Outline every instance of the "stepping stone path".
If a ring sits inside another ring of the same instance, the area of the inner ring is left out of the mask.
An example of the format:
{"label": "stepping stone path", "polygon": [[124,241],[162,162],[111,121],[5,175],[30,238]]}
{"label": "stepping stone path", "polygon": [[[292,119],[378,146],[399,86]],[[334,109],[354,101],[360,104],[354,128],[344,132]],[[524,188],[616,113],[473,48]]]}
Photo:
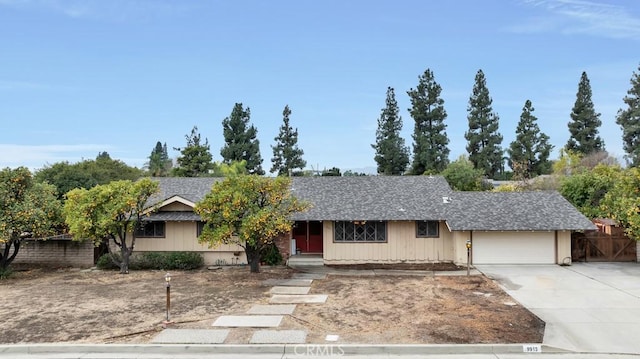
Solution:
{"label": "stepping stone path", "polygon": [[[314,279],[324,279],[327,275],[311,273],[295,273],[291,279],[270,279],[263,281],[262,285],[273,286],[270,291],[271,297],[268,305],[254,305],[247,311],[247,315],[228,315],[218,317],[212,325],[217,328],[275,328],[280,325],[285,315],[292,315],[296,308],[296,304],[317,303],[325,303],[329,296],[322,294],[309,295],[310,287]],[[211,344],[219,344],[224,343],[231,329],[198,330],[186,329],[166,329],[153,339],[152,343]],[[302,330],[256,330],[248,343],[255,344],[302,344],[306,342],[307,332]]]}

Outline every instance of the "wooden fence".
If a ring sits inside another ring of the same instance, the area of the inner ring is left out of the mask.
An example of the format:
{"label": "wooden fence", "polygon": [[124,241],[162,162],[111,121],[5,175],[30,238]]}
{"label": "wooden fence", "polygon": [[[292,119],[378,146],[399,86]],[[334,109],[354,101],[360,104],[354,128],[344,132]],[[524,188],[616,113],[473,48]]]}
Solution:
{"label": "wooden fence", "polygon": [[572,233],[572,261],[601,262],[614,262],[637,261],[637,251],[636,241],[629,238],[625,235],[623,229],[618,227],[611,227],[611,234],[605,233],[595,230],[582,233]]}

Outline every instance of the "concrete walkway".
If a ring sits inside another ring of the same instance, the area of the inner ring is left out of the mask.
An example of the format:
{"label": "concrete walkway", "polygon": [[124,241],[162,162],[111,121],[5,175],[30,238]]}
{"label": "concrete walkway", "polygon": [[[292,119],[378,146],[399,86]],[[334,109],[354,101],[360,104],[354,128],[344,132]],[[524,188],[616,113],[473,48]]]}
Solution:
{"label": "concrete walkway", "polygon": [[479,265],[478,269],[495,280],[516,300],[546,322],[545,334],[543,343],[552,346],[580,352],[625,353],[640,354],[640,265],[636,263],[576,263],[569,267],[553,265]]}

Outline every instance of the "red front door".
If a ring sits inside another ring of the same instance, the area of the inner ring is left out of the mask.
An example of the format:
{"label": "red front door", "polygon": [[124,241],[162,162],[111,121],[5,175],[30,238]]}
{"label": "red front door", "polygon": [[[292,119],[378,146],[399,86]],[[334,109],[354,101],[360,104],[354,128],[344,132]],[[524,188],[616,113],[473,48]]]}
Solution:
{"label": "red front door", "polygon": [[321,221],[311,221],[309,222],[296,222],[293,231],[293,237],[296,241],[297,249],[300,249],[304,253],[322,253],[323,249],[323,226]]}

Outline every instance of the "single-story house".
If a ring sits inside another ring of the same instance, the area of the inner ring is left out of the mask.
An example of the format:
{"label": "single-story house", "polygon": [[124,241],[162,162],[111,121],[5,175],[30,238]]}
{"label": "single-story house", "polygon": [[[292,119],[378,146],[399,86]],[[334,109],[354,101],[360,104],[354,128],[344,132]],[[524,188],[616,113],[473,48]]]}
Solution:
{"label": "single-story house", "polygon": [[[571,232],[594,229],[594,225],[556,191],[499,193],[489,192],[454,192],[442,176],[356,176],[352,177],[292,177],[292,195],[311,204],[311,209],[293,216],[294,225],[291,233],[279,239],[278,244],[286,259],[289,255],[291,244],[295,239],[295,249],[304,254],[312,253],[321,256],[325,264],[394,263],[418,263],[451,262],[457,264],[467,264],[467,243],[471,244],[471,259],[473,264],[569,264],[571,260]],[[226,244],[212,249],[198,243],[197,238],[202,227],[199,216],[193,212],[194,205],[204,198],[217,178],[156,178],[160,185],[160,193],[153,198],[158,209],[147,217],[147,224],[139,231],[135,251],[194,251],[203,253],[206,264],[226,264],[247,263],[241,247]]]}

